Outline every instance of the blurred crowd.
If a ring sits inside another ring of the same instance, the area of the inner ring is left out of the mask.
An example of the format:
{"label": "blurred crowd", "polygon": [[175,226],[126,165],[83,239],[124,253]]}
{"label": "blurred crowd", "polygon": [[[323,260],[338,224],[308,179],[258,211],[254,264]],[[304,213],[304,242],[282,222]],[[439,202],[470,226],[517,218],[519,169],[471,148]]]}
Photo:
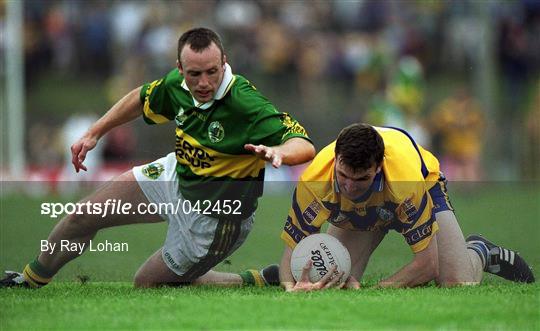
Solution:
{"label": "blurred crowd", "polygon": [[[30,90],[35,89],[39,77],[54,72],[85,79],[102,81],[110,104],[138,85],[161,76],[175,66],[177,39],[182,32],[194,26],[205,26],[215,29],[222,36],[228,60],[235,72],[246,76],[283,111],[293,113],[308,129],[318,148],[332,140],[343,126],[355,121],[406,128],[420,142],[439,156],[450,179],[477,180],[484,178],[485,168],[507,170],[504,164],[512,164],[521,177],[540,177],[538,157],[540,81],[540,2],[536,0],[502,1],[461,0],[457,1],[378,1],[374,0],[342,1],[315,0],[311,1],[276,0],[126,1],[28,0],[24,2],[26,86]],[[133,129],[128,127],[110,135],[107,159],[127,160],[137,157],[136,144],[144,144],[144,138],[135,143]],[[55,157],[36,155],[52,148],[35,148],[29,152],[29,159],[38,163]],[[485,91],[485,69],[492,82],[486,95]],[[488,142],[493,152],[483,153]],[[106,109],[94,109],[97,115]]]}

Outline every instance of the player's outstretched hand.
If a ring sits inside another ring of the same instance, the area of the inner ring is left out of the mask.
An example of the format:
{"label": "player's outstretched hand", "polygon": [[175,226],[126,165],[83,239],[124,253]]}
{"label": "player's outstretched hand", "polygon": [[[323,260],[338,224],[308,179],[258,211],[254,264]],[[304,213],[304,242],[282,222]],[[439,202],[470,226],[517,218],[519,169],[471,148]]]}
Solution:
{"label": "player's outstretched hand", "polygon": [[334,287],[342,288],[346,283],[339,283],[339,281],[343,275],[343,272],[336,276],[332,277],[333,274],[336,270],[337,266],[332,266],[326,275],[323,276],[318,282],[312,283],[309,278],[309,274],[312,266],[312,262],[310,259],[307,264],[303,268],[301,279],[296,283],[294,287],[287,291],[292,292],[305,292],[318,290],[322,290]]}
{"label": "player's outstretched hand", "polygon": [[283,157],[277,148],[270,147],[263,145],[244,144],[244,148],[247,150],[252,152],[262,159],[266,161],[271,163],[274,168],[279,168],[282,163]]}
{"label": "player's outstretched hand", "polygon": [[91,150],[96,146],[97,142],[97,138],[84,136],[71,146],[72,159],[72,163],[77,173],[81,170],[87,171],[86,167],[83,163],[86,157],[87,152]]}

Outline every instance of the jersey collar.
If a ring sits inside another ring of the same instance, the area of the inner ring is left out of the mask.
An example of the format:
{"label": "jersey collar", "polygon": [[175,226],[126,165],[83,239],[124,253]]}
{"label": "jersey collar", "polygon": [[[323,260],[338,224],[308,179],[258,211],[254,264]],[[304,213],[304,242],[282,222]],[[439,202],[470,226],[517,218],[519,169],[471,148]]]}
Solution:
{"label": "jersey collar", "polygon": [[[215,100],[219,100],[223,98],[231,88],[236,78],[233,74],[230,65],[227,63],[225,63],[225,70],[223,78],[221,83],[215,95],[213,100],[207,102],[202,104],[200,103],[192,96],[193,104],[198,108],[205,110],[212,106]],[[183,88],[191,94],[184,79],[183,79],[181,84],[182,88]]]}

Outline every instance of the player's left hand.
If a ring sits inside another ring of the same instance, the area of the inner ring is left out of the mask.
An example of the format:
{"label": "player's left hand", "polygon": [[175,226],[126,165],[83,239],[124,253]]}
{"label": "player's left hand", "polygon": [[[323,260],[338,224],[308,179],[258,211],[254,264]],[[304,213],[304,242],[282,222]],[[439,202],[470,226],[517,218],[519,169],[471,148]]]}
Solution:
{"label": "player's left hand", "polygon": [[283,155],[279,151],[279,150],[275,148],[262,145],[245,144],[244,147],[247,150],[254,153],[258,157],[266,161],[271,163],[274,168],[278,168],[281,166],[283,159]]}
{"label": "player's left hand", "polygon": [[346,281],[343,288],[348,289],[360,289],[360,284],[356,278],[351,275]]}

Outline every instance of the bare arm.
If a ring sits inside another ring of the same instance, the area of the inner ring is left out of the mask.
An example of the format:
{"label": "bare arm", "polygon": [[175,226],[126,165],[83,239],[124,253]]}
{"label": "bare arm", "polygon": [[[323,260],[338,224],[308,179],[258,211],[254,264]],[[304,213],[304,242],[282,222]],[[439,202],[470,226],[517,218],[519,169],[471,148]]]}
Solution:
{"label": "bare arm", "polygon": [[76,171],[83,170],[87,170],[86,166],[83,165],[87,152],[93,149],[96,145],[99,139],[108,132],[115,127],[126,123],[136,118],[141,115],[141,105],[139,97],[141,89],[141,87],[138,87],[130,92],[115,104],[97,121],[90,127],[83,137],[82,137],[71,146],[72,158],[72,163]]}
{"label": "bare arm", "polygon": [[279,269],[281,286],[287,291],[291,291],[294,287],[295,283],[290,267],[290,263],[292,251],[290,247],[286,245],[282,258]]}
{"label": "bare arm", "polygon": [[424,284],[438,277],[439,264],[438,257],[438,249],[435,235],[431,240],[430,244],[423,250],[415,254],[412,262],[411,262],[390,277],[380,282],[377,286],[384,287],[412,287]]}
{"label": "bare arm", "polygon": [[281,164],[292,165],[300,164],[311,160],[315,155],[315,148],[308,140],[298,137],[294,137],[286,141],[281,145],[269,147],[264,145],[245,144],[244,148],[254,153],[259,157],[264,160],[272,163],[275,168],[279,168]]}

